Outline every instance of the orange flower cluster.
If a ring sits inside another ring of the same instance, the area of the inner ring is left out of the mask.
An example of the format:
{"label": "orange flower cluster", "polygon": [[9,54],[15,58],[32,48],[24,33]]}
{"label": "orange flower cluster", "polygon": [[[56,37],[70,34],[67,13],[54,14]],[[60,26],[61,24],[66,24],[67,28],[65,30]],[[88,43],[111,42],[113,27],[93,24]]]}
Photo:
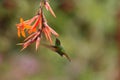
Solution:
{"label": "orange flower cluster", "polygon": [[[45,7],[49,12],[50,10],[51,15],[52,14],[55,18],[56,16],[49,4],[48,1],[44,0],[44,2],[41,1],[40,3],[40,7],[38,12],[37,15],[36,15],[32,18],[24,21],[23,18],[20,18],[20,23],[16,24],[18,32],[18,37],[22,37],[21,36],[25,38],[24,42],[23,43],[19,43],[18,45],[22,45],[23,46],[22,50],[23,50],[33,43],[36,42],[36,50],[37,50],[40,44],[40,41],[42,37],[42,34],[44,34],[47,40],[50,40],[48,41],[52,44],[51,34],[52,34],[56,37],[57,37],[59,36],[57,32],[56,32],[48,25],[45,17],[43,13],[43,7]],[[26,39],[26,32],[28,36]]]}

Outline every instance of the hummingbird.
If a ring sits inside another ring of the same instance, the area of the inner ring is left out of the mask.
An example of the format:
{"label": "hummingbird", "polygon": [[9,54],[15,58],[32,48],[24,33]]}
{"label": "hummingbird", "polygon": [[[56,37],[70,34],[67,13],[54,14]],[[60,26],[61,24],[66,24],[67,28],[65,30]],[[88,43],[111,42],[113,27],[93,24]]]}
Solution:
{"label": "hummingbird", "polygon": [[57,38],[56,37],[55,45],[51,45],[43,44],[43,46],[44,46],[59,54],[60,56],[65,57],[71,62],[71,60],[67,54],[66,54],[64,49],[61,45],[61,43],[59,39]]}

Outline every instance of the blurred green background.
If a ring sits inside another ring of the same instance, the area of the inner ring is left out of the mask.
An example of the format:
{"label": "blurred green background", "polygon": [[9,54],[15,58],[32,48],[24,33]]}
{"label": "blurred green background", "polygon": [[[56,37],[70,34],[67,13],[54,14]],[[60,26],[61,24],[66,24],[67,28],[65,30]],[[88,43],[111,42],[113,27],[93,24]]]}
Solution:
{"label": "blurred green background", "polygon": [[35,45],[34,44],[29,47],[23,51],[19,52],[22,47],[21,46],[17,46],[16,44],[23,41],[23,38],[18,38],[17,35],[17,29],[15,25],[20,22],[19,21],[20,16],[21,17],[25,19],[23,20],[26,20],[34,16],[39,8],[39,4],[40,0],[0,0],[0,80],[120,80],[120,0],[50,0],[50,4],[56,14],[57,18],[54,18],[50,13],[45,10],[44,11],[46,17],[48,21],[48,24],[59,33],[60,37],[59,38],[61,41],[65,49],[67,54],[71,57],[72,62],[68,62],[66,59],[61,57],[55,53],[48,49],[41,46],[40,46],[38,51],[36,53],[35,49]]}

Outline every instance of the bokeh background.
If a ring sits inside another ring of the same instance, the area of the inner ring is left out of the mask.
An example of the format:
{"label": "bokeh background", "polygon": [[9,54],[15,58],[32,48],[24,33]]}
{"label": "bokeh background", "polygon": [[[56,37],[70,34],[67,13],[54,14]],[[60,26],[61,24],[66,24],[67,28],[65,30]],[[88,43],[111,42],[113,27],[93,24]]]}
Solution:
{"label": "bokeh background", "polygon": [[67,54],[71,57],[71,62],[67,61],[66,59],[61,57],[57,54],[46,48],[42,46],[40,46],[38,51],[36,53],[35,49],[35,45],[34,44],[29,47],[23,51],[19,52],[22,47],[21,46],[17,46],[16,44],[23,41],[23,38],[18,38],[17,35],[17,29],[15,25],[20,22],[19,21],[20,16],[26,20],[34,16],[39,8],[39,4],[40,0],[0,0],[0,80],[120,80],[120,0],[50,0],[50,4],[56,14],[57,18],[54,18],[50,13],[45,10],[44,11],[46,17],[48,21],[48,24],[57,31],[60,35],[59,39],[60,39],[65,49]]}

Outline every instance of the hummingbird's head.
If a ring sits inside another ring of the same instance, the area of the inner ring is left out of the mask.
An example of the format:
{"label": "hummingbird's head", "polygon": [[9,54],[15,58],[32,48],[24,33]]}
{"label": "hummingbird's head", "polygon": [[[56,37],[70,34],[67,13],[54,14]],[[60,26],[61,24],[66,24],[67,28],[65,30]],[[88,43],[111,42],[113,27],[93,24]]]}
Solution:
{"label": "hummingbird's head", "polygon": [[56,37],[55,46],[60,46],[61,44],[60,40],[57,38]]}

